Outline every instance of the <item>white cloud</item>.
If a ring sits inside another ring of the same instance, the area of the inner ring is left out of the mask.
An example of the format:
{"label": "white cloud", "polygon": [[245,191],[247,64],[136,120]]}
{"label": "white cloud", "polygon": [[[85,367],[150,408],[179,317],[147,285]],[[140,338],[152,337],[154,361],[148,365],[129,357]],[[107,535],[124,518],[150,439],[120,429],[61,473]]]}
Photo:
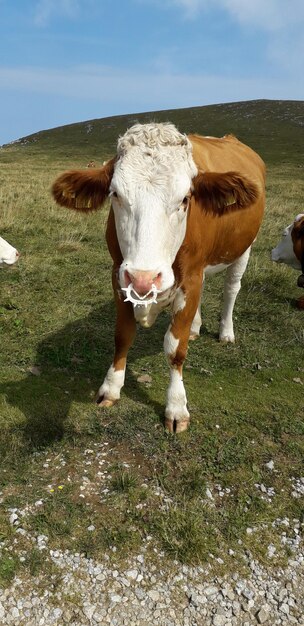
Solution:
{"label": "white cloud", "polygon": [[298,25],[304,21],[304,4],[303,0],[161,0],[139,0],[139,1],[165,7],[172,6],[180,7],[184,12],[187,17],[194,18],[201,12],[222,9],[232,16],[239,24],[252,26],[271,31],[283,29],[293,24]]}
{"label": "white cloud", "polygon": [[[281,74],[284,81],[286,76],[296,76],[300,71],[302,75],[304,41],[303,37],[304,21],[304,0],[299,0],[134,0],[143,3],[153,4],[158,8],[166,8],[171,7],[179,8],[185,18],[193,20],[216,17],[221,10],[222,17],[229,17],[235,24],[237,29],[248,31],[256,36],[257,31],[262,34],[266,52],[265,59],[265,64],[271,63],[276,72]],[[233,36],[233,30],[230,24],[229,29],[229,36]],[[240,34],[236,30],[236,36]]]}
{"label": "white cloud", "polygon": [[79,10],[79,0],[39,0],[36,5],[35,9],[34,18],[34,22],[36,26],[45,26],[53,16],[62,16],[70,18],[74,18],[78,14]]}
{"label": "white cloud", "polygon": [[266,30],[272,30],[285,29],[288,25],[297,24],[304,21],[304,7],[303,0],[216,0],[218,4],[228,11],[236,20],[242,24],[248,24],[259,27]]}
{"label": "white cloud", "polygon": [[237,76],[229,78],[220,75],[179,74],[151,72],[134,72],[123,69],[93,65],[72,68],[47,70],[35,67],[0,68],[0,83],[3,90],[23,93],[44,94],[47,98],[48,94],[74,99],[78,101],[90,100],[101,103],[101,115],[112,115],[113,111],[121,113],[205,105],[205,104],[264,98],[273,99],[303,99],[303,87],[297,77],[283,81],[279,79],[245,79]]}

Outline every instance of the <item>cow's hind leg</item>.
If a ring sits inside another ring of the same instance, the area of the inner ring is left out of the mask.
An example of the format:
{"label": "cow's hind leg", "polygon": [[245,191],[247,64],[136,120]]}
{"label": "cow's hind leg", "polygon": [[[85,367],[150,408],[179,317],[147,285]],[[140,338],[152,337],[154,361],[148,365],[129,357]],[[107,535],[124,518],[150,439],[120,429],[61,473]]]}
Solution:
{"label": "cow's hind leg", "polygon": [[128,351],[134,340],[136,329],[136,324],[131,303],[123,303],[118,296],[116,301],[117,309],[117,316],[115,336],[115,352],[113,362],[108,371],[101,387],[99,388],[96,401],[99,406],[104,407],[111,407],[120,397],[120,391],[124,384],[126,364]]}
{"label": "cow's hind leg", "polygon": [[202,296],[204,283],[203,281],[201,293],[199,301],[198,307],[194,316],[191,326],[189,340],[193,341],[199,337],[200,333],[200,329],[202,324],[201,309]]}
{"label": "cow's hind leg", "polygon": [[220,326],[219,338],[222,343],[234,343],[235,339],[233,325],[233,318],[232,318],[235,301],[240,289],[242,277],[246,269],[250,254],[250,246],[235,262],[230,265],[226,271],[224,290],[224,300]]}

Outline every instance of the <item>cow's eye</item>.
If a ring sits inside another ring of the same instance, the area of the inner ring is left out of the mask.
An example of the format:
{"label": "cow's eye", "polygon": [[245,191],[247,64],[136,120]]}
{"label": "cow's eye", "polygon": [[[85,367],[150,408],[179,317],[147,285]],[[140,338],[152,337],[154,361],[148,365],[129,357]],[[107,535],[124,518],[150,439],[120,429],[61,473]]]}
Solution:
{"label": "cow's eye", "polygon": [[115,198],[118,198],[118,195],[116,191],[112,191],[111,196]]}
{"label": "cow's eye", "polygon": [[190,200],[190,196],[185,196],[183,200],[182,199],[181,207],[185,209],[183,210],[186,210],[188,206]]}

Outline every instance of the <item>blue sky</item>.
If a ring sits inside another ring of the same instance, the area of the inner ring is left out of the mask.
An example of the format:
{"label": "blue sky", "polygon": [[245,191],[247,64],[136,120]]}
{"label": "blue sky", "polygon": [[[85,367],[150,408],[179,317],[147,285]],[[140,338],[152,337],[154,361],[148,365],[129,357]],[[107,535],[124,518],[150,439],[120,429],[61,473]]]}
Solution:
{"label": "blue sky", "polygon": [[0,145],[40,130],[80,121],[114,115],[263,98],[304,100],[304,0],[0,0]]}

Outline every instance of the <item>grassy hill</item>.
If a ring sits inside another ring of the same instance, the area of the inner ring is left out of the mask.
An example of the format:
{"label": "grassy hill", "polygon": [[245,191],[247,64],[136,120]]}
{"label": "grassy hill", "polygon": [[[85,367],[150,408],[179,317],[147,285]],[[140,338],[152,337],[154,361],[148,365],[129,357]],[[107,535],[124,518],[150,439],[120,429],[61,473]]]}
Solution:
{"label": "grassy hill", "polygon": [[86,121],[36,133],[4,147],[0,155],[3,160],[14,158],[15,153],[31,155],[48,153],[50,159],[57,157],[71,159],[96,160],[101,161],[115,152],[118,135],[123,134],[128,127],[137,122],[143,123],[153,121],[162,122],[171,121],[184,133],[194,132],[205,135],[221,136],[228,133],[232,133],[258,151],[268,164],[286,162],[302,165],[304,160],[304,101],[280,101],[259,100],[253,101],[205,106],[175,110],[170,110],[111,117]]}
{"label": "grassy hill", "polygon": [[[0,498],[0,586],[9,582],[15,574],[24,579],[41,570],[48,581],[50,562],[36,551],[34,538],[43,533],[49,540],[49,547],[67,549],[100,559],[114,547],[116,560],[140,549],[149,535],[152,555],[160,548],[167,559],[176,558],[185,563],[206,562],[225,571],[246,565],[246,553],[276,568],[288,558],[288,544],[282,544],[276,519],[303,520],[303,499],[292,496],[296,482],[303,474],[304,447],[303,404],[304,365],[303,311],[296,309],[293,301],[302,294],[296,286],[297,272],[270,262],[270,252],[285,225],[304,208],[304,102],[255,101],[107,118],[40,132],[0,148],[0,233],[20,250],[22,256],[17,265],[0,271]],[[202,337],[190,345],[184,376],[191,413],[190,430],[178,437],[165,435],[162,423],[169,372],[162,346],[169,319],[165,312],[151,330],[139,329],[129,360],[125,386],[120,403],[104,413],[94,405],[94,396],[113,357],[114,311],[111,284],[111,264],[103,236],[108,206],[87,217],[55,206],[49,191],[54,178],[64,169],[86,165],[91,158],[100,163],[115,152],[117,136],[135,121],[173,121],[180,130],[220,136],[231,131],[258,151],[267,163],[267,209],[263,226],[256,241],[235,308],[236,345],[221,346],[216,339],[224,276],[219,275],[207,281],[204,292]],[[16,509],[30,540],[17,533],[8,520],[10,512]],[[105,475],[100,470],[95,452],[110,443]],[[277,553],[270,563],[266,550],[273,543]],[[152,381],[145,384],[137,379],[148,373]],[[273,460],[273,472],[265,465]],[[210,553],[223,561],[210,560]],[[213,499],[206,498],[206,486]]]}

